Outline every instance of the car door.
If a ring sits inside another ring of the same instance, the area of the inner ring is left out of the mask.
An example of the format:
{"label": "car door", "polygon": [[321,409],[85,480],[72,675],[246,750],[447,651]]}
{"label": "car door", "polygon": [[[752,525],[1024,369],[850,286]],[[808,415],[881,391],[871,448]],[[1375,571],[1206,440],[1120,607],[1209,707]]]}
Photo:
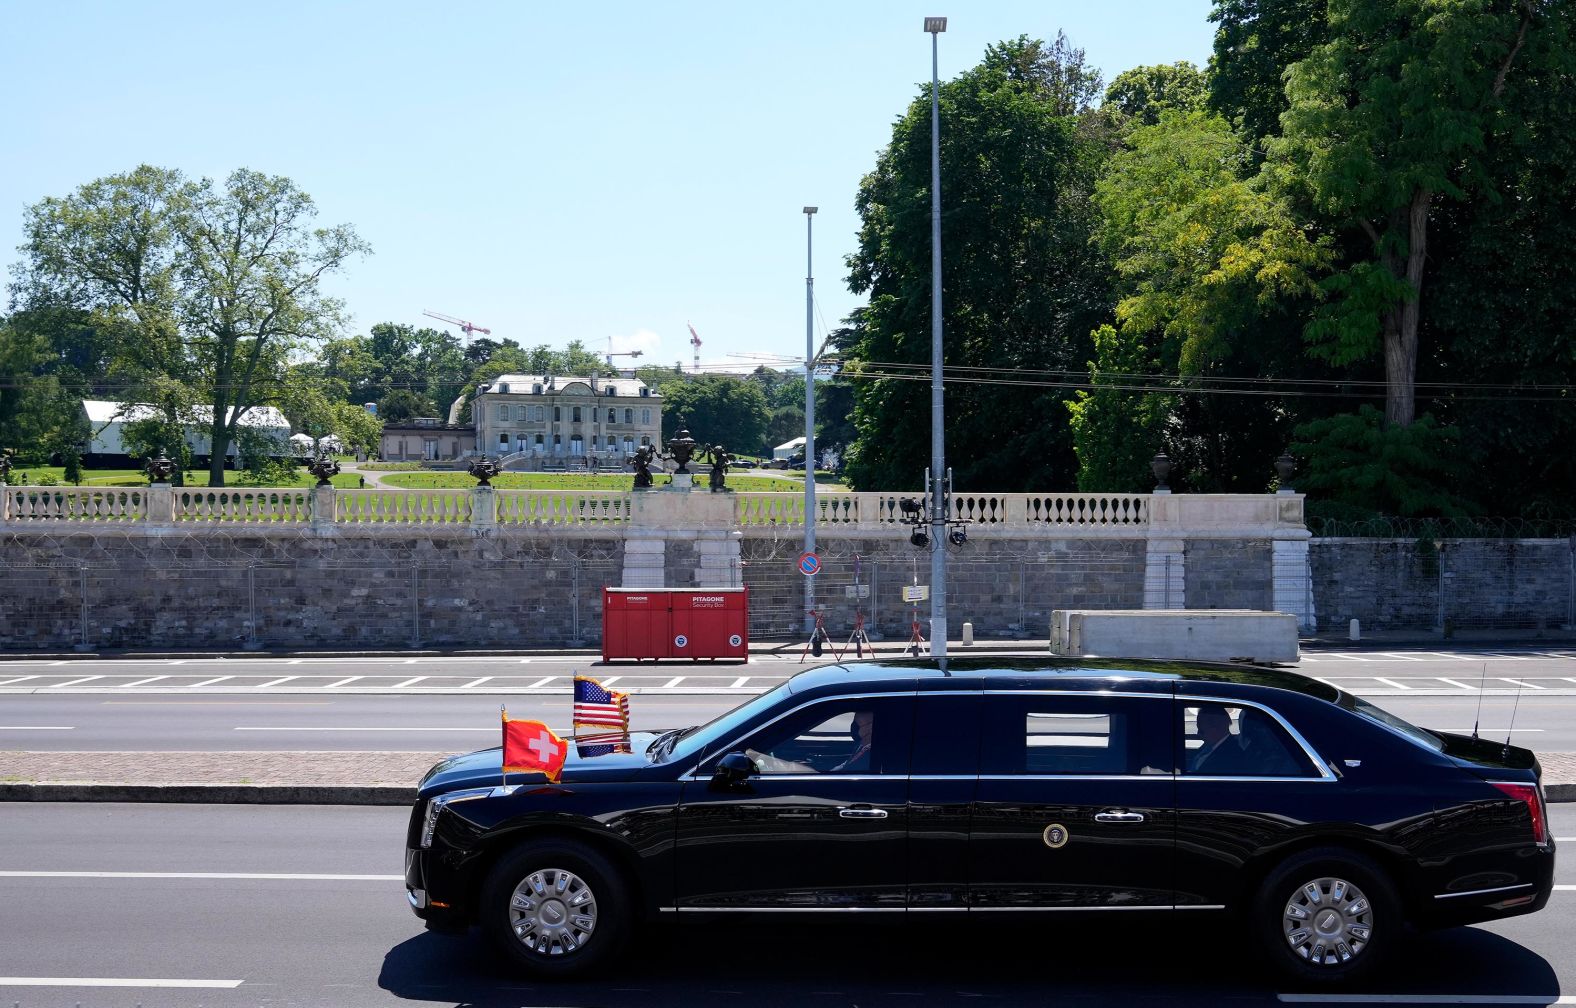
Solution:
{"label": "car door", "polygon": [[[835,698],[808,703],[710,753],[685,780],[677,821],[677,906],[681,910],[903,910],[906,896],[907,772],[913,696],[907,694]],[[735,785],[724,786],[712,776],[718,763],[729,752],[748,755],[755,770]]]}
{"label": "car door", "polygon": [[970,868],[967,850],[979,772],[981,695],[974,682],[975,688],[922,692],[915,697],[908,810],[909,910],[920,912],[964,911],[968,909]]}
{"label": "car door", "polygon": [[969,840],[971,910],[1006,910],[1171,908],[1173,901],[1174,839],[1174,774],[1171,768],[1169,695],[1115,695],[1107,693],[1046,692],[1038,693],[988,693],[984,696],[981,768]]}

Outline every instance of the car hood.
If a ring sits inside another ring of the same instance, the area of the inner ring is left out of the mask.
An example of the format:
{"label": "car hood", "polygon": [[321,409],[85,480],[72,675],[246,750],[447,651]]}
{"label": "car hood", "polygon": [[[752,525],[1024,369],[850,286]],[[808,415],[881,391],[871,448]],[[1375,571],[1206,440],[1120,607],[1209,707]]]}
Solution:
{"label": "car hood", "polygon": [[[645,752],[660,733],[652,732],[638,732],[623,736],[601,736],[596,741],[575,738],[560,777],[561,783],[626,781],[638,770],[649,765]],[[501,770],[501,746],[453,756],[434,765],[420,782],[419,793],[421,797],[467,788],[491,786],[505,783]],[[544,774],[511,772],[506,783],[521,784],[546,782]]]}

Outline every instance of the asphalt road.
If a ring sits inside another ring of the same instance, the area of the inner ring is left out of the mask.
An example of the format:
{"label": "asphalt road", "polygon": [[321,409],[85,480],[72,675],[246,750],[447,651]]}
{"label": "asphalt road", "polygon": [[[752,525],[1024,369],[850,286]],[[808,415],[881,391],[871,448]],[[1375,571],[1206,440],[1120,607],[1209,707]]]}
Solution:
{"label": "asphalt road", "polygon": [[[571,1006],[962,1005],[1264,1005],[1297,1003],[1295,993],[1261,970],[1227,921],[1178,933],[1170,919],[1037,922],[1034,927],[950,923],[944,932],[913,924],[735,919],[726,922],[676,923],[644,932],[615,975],[595,983],[532,984],[511,976],[480,938],[430,935],[407,910],[399,877],[406,810],[389,808],[36,804],[6,807],[0,902],[0,1005],[28,1008],[236,1008],[261,1006]],[[1426,996],[1420,1003],[1536,1004],[1575,1003],[1576,864],[1565,859],[1550,906],[1538,915],[1418,937],[1365,997],[1391,1004],[1401,995]],[[1555,834],[1576,845],[1576,807],[1550,810]]]}

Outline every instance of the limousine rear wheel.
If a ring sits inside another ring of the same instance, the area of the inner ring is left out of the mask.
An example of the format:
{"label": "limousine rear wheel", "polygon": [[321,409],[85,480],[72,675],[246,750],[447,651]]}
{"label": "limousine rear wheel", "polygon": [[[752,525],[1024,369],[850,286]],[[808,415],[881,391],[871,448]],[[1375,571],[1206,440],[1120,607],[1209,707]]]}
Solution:
{"label": "limousine rear wheel", "polygon": [[1287,860],[1268,875],[1259,893],[1254,925],[1274,964],[1284,974],[1305,983],[1321,986],[1345,984],[1372,972],[1404,928],[1394,888],[1379,865],[1356,852],[1331,847],[1306,851]]}
{"label": "limousine rear wheel", "polygon": [[481,891],[480,919],[485,930],[513,961],[527,973],[544,977],[568,976],[593,970],[613,955],[628,936],[630,913],[618,869],[592,848],[569,840],[529,841],[505,855],[491,871]]}

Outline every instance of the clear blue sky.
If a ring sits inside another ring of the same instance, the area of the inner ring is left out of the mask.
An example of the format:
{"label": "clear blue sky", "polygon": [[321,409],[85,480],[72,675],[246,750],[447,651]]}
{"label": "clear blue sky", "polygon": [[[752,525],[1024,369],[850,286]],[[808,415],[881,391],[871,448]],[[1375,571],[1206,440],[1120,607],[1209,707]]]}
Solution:
{"label": "clear blue sky", "polygon": [[691,360],[686,321],[700,331],[703,364],[728,362],[733,352],[804,353],[804,204],[816,205],[814,267],[819,315],[831,327],[860,302],[845,288],[843,259],[856,245],[856,187],[931,67],[924,15],[949,15],[939,57],[943,79],[977,64],[987,44],[1021,34],[1050,39],[1060,27],[1109,78],[1135,65],[1208,58],[1212,35],[1208,0],[1117,0],[1069,5],[1026,0],[917,3],[900,0],[808,0],[798,3],[303,3],[52,3],[0,0],[7,45],[5,153],[0,160],[0,260],[8,283],[24,205],[145,162],[218,178],[239,166],[290,177],[316,199],[323,224],[351,222],[375,250],[333,282],[361,330],[381,320],[424,323],[424,308],[471,319],[521,343],[646,349],[644,364]]}

